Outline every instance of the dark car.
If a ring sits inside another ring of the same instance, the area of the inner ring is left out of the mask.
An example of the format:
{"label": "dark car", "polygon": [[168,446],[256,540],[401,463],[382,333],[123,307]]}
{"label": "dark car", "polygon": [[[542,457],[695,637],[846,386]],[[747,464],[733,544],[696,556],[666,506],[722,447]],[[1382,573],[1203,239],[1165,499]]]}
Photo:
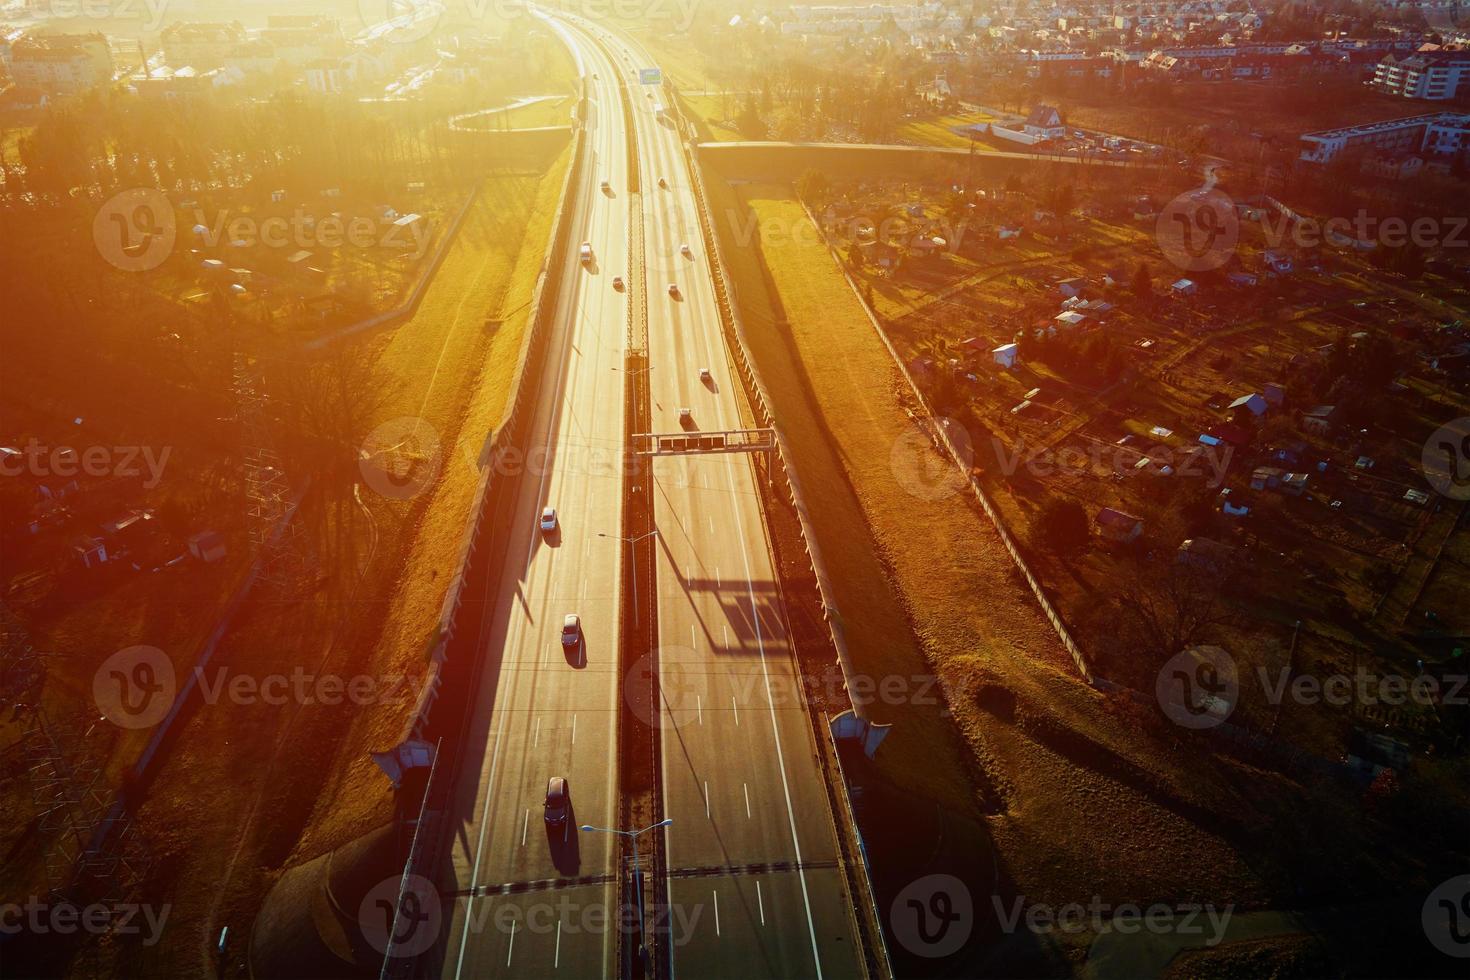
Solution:
{"label": "dark car", "polygon": [[570,810],[569,793],[566,777],[555,776],[549,780],[544,806],[544,819],[547,824],[557,826],[565,824]]}

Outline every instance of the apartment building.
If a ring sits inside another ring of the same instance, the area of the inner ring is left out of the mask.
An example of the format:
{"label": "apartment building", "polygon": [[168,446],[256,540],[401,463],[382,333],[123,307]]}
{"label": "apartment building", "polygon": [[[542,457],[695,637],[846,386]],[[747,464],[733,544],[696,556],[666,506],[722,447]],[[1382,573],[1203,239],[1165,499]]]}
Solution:
{"label": "apartment building", "polygon": [[1470,148],[1470,113],[1443,112],[1402,118],[1344,128],[1307,133],[1300,136],[1300,159],[1307,162],[1326,163],[1347,152],[1362,153],[1366,156],[1393,157],[1409,154],[1428,154],[1439,157],[1453,156]]}
{"label": "apartment building", "polygon": [[1406,98],[1440,101],[1452,99],[1470,82],[1470,51],[1441,50],[1437,51],[1420,51],[1406,57],[1398,57],[1390,53],[1376,67],[1372,87],[1382,92]]}
{"label": "apartment building", "polygon": [[201,69],[222,65],[228,55],[246,42],[248,34],[239,22],[225,23],[180,22],[167,26],[159,38],[167,63],[174,68],[189,66]]}
{"label": "apartment building", "polygon": [[9,70],[13,81],[20,86],[37,89],[48,94],[70,94],[105,84],[111,80],[114,68],[111,52],[105,37],[101,33],[86,34],[26,35],[16,40],[9,52]]}

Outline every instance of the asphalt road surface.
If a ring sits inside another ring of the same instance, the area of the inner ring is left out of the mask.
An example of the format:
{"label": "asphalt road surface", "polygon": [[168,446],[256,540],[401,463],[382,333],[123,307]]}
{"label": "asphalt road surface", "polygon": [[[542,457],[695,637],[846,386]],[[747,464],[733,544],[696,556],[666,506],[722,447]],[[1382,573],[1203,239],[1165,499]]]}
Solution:
{"label": "asphalt road surface", "polygon": [[[616,816],[616,715],[619,699],[616,653],[619,573],[623,374],[627,292],[615,290],[611,280],[628,272],[627,156],[614,70],[591,44],[579,40],[573,47],[589,80],[587,166],[568,194],[573,212],[573,248],[549,260],[563,262],[564,270],[537,405],[528,428],[525,467],[504,525],[495,527],[490,547],[503,558],[499,585],[479,641],[486,661],[468,730],[469,751],[456,771],[452,860],[459,892],[443,911],[449,924],[440,970],[444,977],[593,977],[614,975],[615,933],[608,920],[615,901],[612,837],[577,832],[578,824],[610,825]],[[567,778],[573,812],[563,826],[550,826],[542,816],[548,780],[555,775]],[[564,615],[579,614],[585,639],[574,651],[563,648],[560,638]],[[544,535],[537,524],[544,505],[557,508],[560,531]],[[594,261],[582,263],[576,244],[590,242]],[[567,877],[580,882],[562,887],[535,886]],[[531,890],[503,893],[531,883]]]}
{"label": "asphalt road surface", "polygon": [[[665,833],[670,901],[688,927],[672,933],[674,972],[679,977],[851,977],[863,973],[851,902],[837,858],[836,834],[803,701],[756,486],[757,474],[748,455],[658,458],[654,468],[661,668],[664,810],[675,822]],[[658,109],[666,100],[660,86],[639,86],[639,69],[655,66],[639,45],[618,34],[603,34],[630,85],[643,179],[644,257],[648,286],[650,388],[655,431],[680,431],[679,409],[689,408],[693,427],[704,430],[742,428],[735,374],[723,340],[705,240],[678,129]]]}

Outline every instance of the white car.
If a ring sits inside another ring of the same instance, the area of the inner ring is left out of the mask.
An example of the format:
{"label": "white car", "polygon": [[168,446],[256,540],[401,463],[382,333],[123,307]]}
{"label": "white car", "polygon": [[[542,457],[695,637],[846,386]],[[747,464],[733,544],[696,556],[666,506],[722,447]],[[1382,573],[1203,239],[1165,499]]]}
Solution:
{"label": "white car", "polygon": [[555,531],[558,526],[558,519],[556,509],[548,506],[543,509],[539,522],[539,526],[542,531],[549,532]]}
{"label": "white car", "polygon": [[585,242],[581,244],[579,252],[581,260],[583,264],[590,264],[593,258],[592,248],[589,242]]}
{"label": "white car", "polygon": [[680,253],[687,258],[692,258],[692,252],[688,244],[680,244]]}
{"label": "white car", "polygon": [[561,634],[561,642],[564,647],[576,647],[579,643],[581,638],[580,619],[577,614],[566,614]]}

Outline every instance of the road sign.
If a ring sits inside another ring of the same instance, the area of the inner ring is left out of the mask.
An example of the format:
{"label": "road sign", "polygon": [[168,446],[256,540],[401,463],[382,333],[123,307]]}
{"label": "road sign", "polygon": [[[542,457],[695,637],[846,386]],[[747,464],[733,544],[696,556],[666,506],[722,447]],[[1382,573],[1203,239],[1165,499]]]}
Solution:
{"label": "road sign", "polygon": [[645,85],[658,85],[662,83],[662,78],[661,69],[657,68],[645,68],[640,70],[639,75],[640,84]]}

